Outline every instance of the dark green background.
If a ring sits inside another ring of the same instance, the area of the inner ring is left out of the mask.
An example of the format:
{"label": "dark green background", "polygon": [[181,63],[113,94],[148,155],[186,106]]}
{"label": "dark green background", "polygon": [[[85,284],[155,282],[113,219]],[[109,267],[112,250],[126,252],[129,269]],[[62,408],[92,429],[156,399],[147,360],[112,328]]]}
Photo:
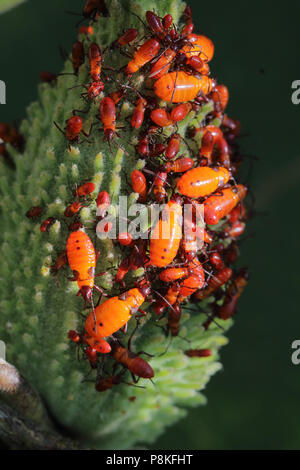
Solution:
{"label": "dark green background", "polygon": [[[237,2],[231,1],[190,1],[198,31],[212,38],[217,48],[211,69],[219,81],[227,84],[231,93],[228,114],[241,120],[244,137],[240,140],[245,153],[260,157],[254,164],[250,185],[256,200],[256,209],[259,213],[251,222],[247,232],[253,236],[242,244],[241,265],[249,265],[251,273],[251,281],[241,300],[234,328],[229,332],[230,344],[222,352],[224,371],[213,378],[207,389],[208,405],[190,412],[187,418],[168,430],[153,447],[157,449],[283,449],[300,448],[299,406],[300,394],[300,368],[291,364],[291,341],[300,338],[300,324],[298,303],[300,279],[299,266],[299,184],[300,180],[299,139],[300,106],[291,103],[291,82],[300,78],[299,46],[300,3],[295,1],[278,4],[268,1]],[[75,36],[75,17],[63,14],[64,9],[81,11],[82,0],[30,0],[26,4],[0,17],[0,78],[7,83],[7,104],[0,106],[0,121],[22,120],[25,108],[37,95],[36,88],[40,70],[59,71],[63,63],[57,50],[59,45],[69,50]]]}

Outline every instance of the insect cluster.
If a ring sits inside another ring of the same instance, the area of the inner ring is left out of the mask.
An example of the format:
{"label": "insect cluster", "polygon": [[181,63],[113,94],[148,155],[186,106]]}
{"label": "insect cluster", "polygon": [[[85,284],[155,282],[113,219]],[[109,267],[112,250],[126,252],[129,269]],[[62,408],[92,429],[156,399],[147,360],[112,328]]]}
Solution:
{"label": "insect cluster", "polygon": [[[125,31],[104,50],[93,39],[93,25],[79,27],[79,40],[74,43],[72,50],[73,73],[77,78],[87,53],[89,72],[89,83],[75,85],[86,89],[81,95],[83,105],[97,104],[98,114],[91,116],[89,109],[73,111],[63,130],[56,121],[55,126],[63,133],[68,145],[81,143],[103,132],[103,139],[111,148],[115,144],[126,153],[121,144],[123,126],[117,122],[124,101],[133,107],[127,118],[136,135],[131,143],[133,153],[143,164],[128,175],[128,182],[140,202],[150,207],[155,203],[165,203],[160,219],[147,229],[150,237],[135,239],[130,232],[119,232],[115,243],[119,247],[121,258],[114,277],[114,288],[119,292],[112,297],[94,281],[107,273],[95,273],[98,253],[80,217],[80,210],[96,202],[97,210],[94,226],[105,217],[113,196],[106,191],[96,192],[95,183],[84,180],[75,190],[75,199],[65,208],[63,221],[71,220],[65,251],[61,252],[51,270],[56,276],[61,268],[68,264],[78,285],[78,293],[91,308],[81,331],[69,330],[68,336],[83,352],[93,369],[97,369],[95,390],[103,391],[123,382],[123,374],[129,369],[135,384],[139,378],[153,379],[154,372],[149,363],[140,357],[143,352],[132,353],[131,341],[146,313],[141,307],[146,302],[156,323],[164,328],[167,335],[175,336],[179,334],[182,309],[187,302],[195,303],[213,296],[214,308],[204,325],[198,325],[208,330],[210,323],[228,319],[235,313],[238,299],[247,283],[247,271],[243,269],[236,273],[233,266],[238,256],[237,239],[244,233],[247,211],[243,201],[248,190],[245,185],[235,183],[242,159],[236,140],[240,131],[239,122],[228,117],[225,112],[229,97],[228,88],[211,78],[209,64],[214,54],[214,43],[206,36],[195,34],[190,7],[185,8],[182,26],[177,27],[169,13],[162,18],[153,11],[147,11],[145,19],[138,19],[144,26],[144,34],[140,35],[138,29],[132,28]],[[110,14],[100,1],[87,1],[82,15],[96,22],[99,15]],[[121,342],[121,330],[126,331],[127,325],[135,317],[137,322],[126,348]],[[126,62],[120,70],[108,65],[106,58],[111,53],[121,55]],[[21,139],[1,125],[0,136],[4,142],[12,138],[15,145],[22,145]],[[210,355],[210,349],[186,349],[187,357],[205,357]],[[46,233],[55,222],[56,217],[49,217],[41,223],[40,230]],[[25,214],[32,219],[41,216],[42,209],[36,205]],[[110,375],[105,369],[106,356],[112,357],[116,366]],[[81,113],[86,113],[93,121],[87,133]],[[57,76],[44,72],[41,77],[44,81],[55,83]],[[185,220],[184,204],[191,204],[192,212],[190,220]],[[142,274],[134,284],[129,274],[141,269]],[[162,236],[167,225],[170,230],[168,239]],[[108,221],[103,229],[108,235],[111,229]],[[209,112],[200,119],[204,107],[209,107]],[[96,306],[94,299],[95,290],[99,295]],[[121,372],[116,373],[117,366],[121,366]],[[182,231],[187,224],[190,230]]]}

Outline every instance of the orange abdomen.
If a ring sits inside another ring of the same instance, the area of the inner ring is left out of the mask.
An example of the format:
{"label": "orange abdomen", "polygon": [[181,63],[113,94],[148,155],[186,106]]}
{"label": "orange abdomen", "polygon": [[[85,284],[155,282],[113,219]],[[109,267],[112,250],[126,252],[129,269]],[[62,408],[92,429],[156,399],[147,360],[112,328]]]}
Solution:
{"label": "orange abdomen", "polygon": [[149,77],[152,78],[157,79],[166,74],[167,74],[172,62],[176,55],[175,51],[169,48],[170,49],[167,49],[155,63],[152,67],[150,73]]}
{"label": "orange abdomen", "polygon": [[212,193],[227,183],[230,177],[229,171],[225,168],[220,167],[215,169],[203,166],[205,167],[197,167],[188,171],[181,176],[177,183],[177,188],[180,193],[181,194],[188,197],[197,198],[206,196]]}
{"label": "orange abdomen", "polygon": [[101,123],[102,121],[104,131],[108,129],[110,129],[115,130],[116,126],[116,111],[115,104],[111,98],[109,97],[104,97],[101,102],[99,108]]}
{"label": "orange abdomen", "polygon": [[153,38],[150,38],[141,46],[135,54],[134,57],[128,64],[124,71],[125,75],[130,75],[134,73],[140,69],[144,65],[156,56],[160,48],[160,42]]}
{"label": "orange abdomen", "polygon": [[198,57],[205,62],[209,62],[213,58],[214,52],[214,45],[212,41],[207,37],[203,35],[191,34],[186,36],[189,41],[189,44],[185,45],[181,51],[189,58],[194,56]]}
{"label": "orange abdomen", "polygon": [[[145,298],[136,287],[126,292],[120,296],[116,296],[108,299],[95,309],[97,328],[97,337],[101,337],[101,338],[109,336],[116,332],[128,322],[132,316],[144,302]],[[92,336],[95,336],[93,312],[91,312],[86,321],[85,326],[86,332]]]}
{"label": "orange abdomen", "polygon": [[170,201],[167,205],[162,214],[162,219],[157,222],[151,234],[150,244],[149,248],[150,264],[159,267],[164,267],[171,263],[175,257],[178,251],[182,235],[182,208],[180,204]]}
{"label": "orange abdomen", "polygon": [[94,247],[90,239],[87,234],[82,231],[76,231],[71,233],[68,239],[67,244],[67,255],[69,264],[72,271],[78,273],[77,283],[79,288],[83,286],[94,287],[94,272],[96,264],[96,260]]}
{"label": "orange abdomen", "polygon": [[171,101],[174,103],[192,101],[197,95],[201,91],[205,94],[209,93],[212,88],[212,79],[204,75],[200,79],[192,75],[189,75],[182,71],[178,72],[172,72],[165,75],[158,79],[154,85],[154,90],[157,96],[165,101]]}
{"label": "orange abdomen", "polygon": [[238,185],[231,188],[227,188],[222,190],[222,194],[218,195],[211,196],[204,201],[204,218],[206,223],[210,225],[214,225],[218,223],[220,219],[221,219],[230,213],[233,208],[241,201],[243,200],[246,195],[247,189],[244,185]]}

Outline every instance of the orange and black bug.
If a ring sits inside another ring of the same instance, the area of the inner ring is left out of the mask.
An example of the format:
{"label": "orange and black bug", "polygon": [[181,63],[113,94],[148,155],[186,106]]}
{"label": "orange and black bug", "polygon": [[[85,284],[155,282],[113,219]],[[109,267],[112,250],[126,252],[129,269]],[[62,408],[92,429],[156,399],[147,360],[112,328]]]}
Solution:
{"label": "orange and black bug", "polygon": [[75,202],[68,205],[64,212],[65,217],[71,217],[75,215],[75,214],[79,212],[79,211],[83,206],[79,201],[75,201]]}
{"label": "orange and black bug", "polygon": [[46,232],[51,226],[52,225],[53,225],[56,219],[52,217],[49,217],[49,218],[42,222],[41,226],[40,227],[41,232]]}
{"label": "orange and black bug", "polygon": [[23,138],[15,128],[11,125],[7,123],[1,121],[0,126],[0,138],[4,143],[9,144],[21,151],[23,151],[24,145],[24,140]]}
{"label": "orange and black bug", "polygon": [[178,134],[173,134],[170,139],[168,143],[167,147],[165,151],[165,157],[169,159],[171,159],[175,158],[175,157],[179,151],[181,142],[181,136]]}
{"label": "orange and black bug", "polygon": [[210,71],[210,69],[208,63],[203,61],[200,57],[196,56],[192,56],[191,58],[185,60],[185,63],[186,67],[192,69],[192,70],[202,74],[204,75],[208,75]]}
{"label": "orange and black bug", "polygon": [[[70,234],[67,243],[67,256],[69,265],[73,273],[73,281],[77,281],[79,289],[77,295],[82,295],[86,304],[87,301],[93,306],[93,313],[95,316],[93,300],[93,287],[102,294],[102,290],[94,283],[96,260],[95,249],[88,235],[81,231],[77,231]],[[94,326],[96,329],[96,324],[94,320]]]}
{"label": "orange and black bug", "polygon": [[101,191],[98,195],[96,200],[97,210],[97,217],[100,218],[104,218],[104,216],[105,216],[110,203],[110,199],[109,194],[105,191]]}
{"label": "orange and black bug", "polygon": [[136,129],[140,128],[143,123],[144,119],[145,112],[147,104],[147,100],[143,98],[138,98],[135,109],[134,110],[131,119],[131,126]]}
{"label": "orange and black bug", "polygon": [[165,187],[167,180],[167,173],[165,172],[158,172],[154,180],[153,185],[153,193],[155,198],[158,202],[162,202],[166,198],[167,194]]}
{"label": "orange and black bug", "polygon": [[176,56],[176,51],[171,48],[167,48],[161,55],[159,59],[155,62],[150,71],[149,78],[158,79],[164,75],[167,74]]}
{"label": "orange and black bug", "polygon": [[208,165],[212,164],[213,152],[215,144],[219,152],[218,161],[223,167],[230,168],[231,165],[228,145],[223,135],[223,133],[219,127],[211,125],[209,125],[204,128],[201,144],[200,155],[201,160],[205,159]]}
{"label": "orange and black bug", "polygon": [[138,144],[138,146],[137,150],[139,154],[145,156],[149,154],[150,150],[148,139],[148,137],[147,136],[143,136],[140,140]]}
{"label": "orange and black bug", "polygon": [[152,368],[149,363],[140,357],[139,358],[139,354],[143,354],[141,352],[137,354],[134,353],[115,342],[116,343],[112,343],[112,349],[111,354],[115,361],[130,371],[133,376],[134,383],[136,382],[135,375],[141,378],[150,379],[154,377],[154,372]]}
{"label": "orange and black bug", "polygon": [[182,103],[173,108],[170,114],[172,121],[177,122],[178,122],[184,119],[188,114],[191,111],[192,107],[191,103]]}
{"label": "orange and black bug", "polygon": [[181,194],[188,197],[195,198],[203,197],[209,195],[214,192],[219,188],[223,187],[230,179],[230,175],[229,171],[225,168],[220,167],[212,168],[204,166],[206,167],[197,167],[190,170],[183,174],[177,183],[177,188],[180,193]]}
{"label": "orange and black bug", "polygon": [[66,251],[63,251],[63,252],[59,254],[54,264],[50,266],[50,272],[55,275],[56,279],[56,283],[58,284],[58,274],[59,270],[63,268],[67,263],[67,255]]}
{"label": "orange and black bug", "polygon": [[194,357],[208,357],[212,355],[212,353],[210,349],[191,349],[184,351],[184,354],[189,357],[193,358]]}
{"label": "orange and black bug", "polygon": [[85,332],[83,336],[83,341],[87,344],[94,350],[99,353],[103,354],[107,354],[111,351],[111,347],[109,343],[107,341],[100,337],[96,336],[92,336],[88,334]]}
{"label": "orange and black bug", "polygon": [[[96,307],[95,311],[90,313],[85,323],[85,329],[88,334],[96,338],[104,338],[111,335],[126,325],[127,322],[131,319],[133,314],[137,312],[150,292],[150,287],[148,283],[140,282],[137,287],[129,290],[118,296],[112,297],[106,300],[100,305]],[[94,326],[94,313],[97,327],[97,333],[95,333]]]}
{"label": "orange and black bug", "polygon": [[209,255],[209,260],[216,270],[219,270],[224,267],[224,262],[221,255],[218,251],[212,251]]}
{"label": "orange and black bug", "polygon": [[141,171],[137,170],[133,170],[131,174],[131,184],[133,191],[139,194],[139,200],[140,202],[144,202],[146,201],[147,191],[147,184],[146,179],[144,175]]}
{"label": "orange and black bug", "polygon": [[77,75],[80,67],[84,62],[84,47],[82,42],[78,41],[77,41],[73,44],[72,49],[72,62],[73,68],[75,75]]}
{"label": "orange and black bug", "polygon": [[167,268],[160,273],[159,278],[164,282],[172,283],[173,282],[187,277],[193,275],[197,275],[202,278],[204,278],[204,272],[202,267],[199,261],[195,257],[194,260],[186,266],[178,267],[171,267]]}
{"label": "orange and black bug", "polygon": [[102,59],[101,55],[101,51],[98,45],[94,42],[89,46],[88,50],[88,54],[90,69],[90,73],[91,79],[95,82],[100,82],[101,68]]}
{"label": "orange and black bug", "polygon": [[103,141],[107,140],[109,143],[113,139],[116,132],[116,109],[114,101],[109,97],[104,97],[100,104],[99,111],[100,119],[103,125],[104,137]]}
{"label": "orange and black bug", "polygon": [[152,109],[150,116],[152,121],[156,124],[161,127],[165,127],[169,126],[173,124],[173,122],[169,113],[166,109],[162,108],[158,108],[153,110]]}
{"label": "orange and black bug", "polygon": [[180,173],[185,172],[189,170],[194,166],[194,162],[193,159],[185,157],[181,157],[174,161],[170,161],[166,163],[163,167],[164,170],[168,173],[172,172],[176,173]]}
{"label": "orange and black bug", "polygon": [[204,289],[200,290],[194,294],[194,298],[198,300],[202,300],[206,298],[213,292],[223,285],[229,281],[232,276],[233,272],[231,268],[224,266],[213,275],[212,276],[208,281],[208,286]]}
{"label": "orange and black bug", "polygon": [[173,18],[172,15],[168,14],[166,14],[163,19],[162,22],[163,28],[167,31],[171,26],[173,22]]}
{"label": "orange and black bug", "polygon": [[246,227],[246,225],[245,223],[240,221],[236,221],[236,222],[224,230],[224,235],[225,237],[236,238],[240,237],[244,232]]}
{"label": "orange and black bug", "polygon": [[160,48],[160,42],[154,38],[150,38],[139,48],[135,54],[133,59],[129,62],[124,71],[125,75],[131,75],[136,72],[147,63],[153,59],[157,54]]}
{"label": "orange and black bug", "polygon": [[39,206],[35,206],[31,208],[25,213],[26,217],[32,220],[41,216],[42,212],[42,208]]}
{"label": "orange and black bug", "polygon": [[126,30],[117,40],[112,43],[111,48],[111,49],[124,47],[132,42],[137,38],[138,34],[138,30],[133,28],[129,28],[131,29]]}
{"label": "orange and black bug", "polygon": [[185,299],[190,296],[195,292],[198,290],[203,288],[205,283],[204,272],[202,268],[202,276],[194,274],[191,275],[184,280],[180,283],[180,289],[178,298],[178,302],[180,303]]}
{"label": "orange and black bug", "polygon": [[240,220],[244,220],[247,216],[247,211],[245,205],[242,203],[236,207],[229,213],[228,218],[229,223],[232,225],[236,222]]}
{"label": "orange and black bug", "polygon": [[[92,82],[87,90],[87,94],[89,98],[93,100],[94,99],[98,96],[100,95],[104,88],[104,85],[102,81],[96,81]],[[85,94],[82,94],[82,96],[85,96]]]}
{"label": "orange and black bug", "polygon": [[54,124],[57,128],[65,137],[69,142],[75,142],[73,141],[79,142],[79,138],[81,131],[87,138],[88,136],[84,130],[83,132],[83,121],[81,117],[75,114],[75,111],[73,111],[73,116],[70,117],[66,122],[66,126],[64,131],[60,128],[58,124],[54,121]]}
{"label": "orange and black bug", "polygon": [[225,320],[231,317],[235,312],[237,307],[237,303],[242,293],[248,282],[249,276],[247,269],[241,269],[228,288],[225,295],[225,299],[223,305],[216,307],[215,312],[218,317]]}
{"label": "orange and black bug", "polygon": [[220,219],[224,217],[229,214],[234,207],[245,198],[247,192],[247,188],[243,185],[235,185],[235,187],[223,189],[220,194],[209,196],[204,202],[204,216],[205,222],[209,225],[214,225],[218,223]]}
{"label": "orange and black bug", "polygon": [[221,117],[228,103],[229,99],[229,93],[228,89],[225,85],[221,84],[215,87],[210,96],[211,98],[214,102],[214,106],[215,108],[214,112],[217,117]]}
{"label": "orange and black bug", "polygon": [[77,188],[76,191],[76,196],[79,197],[83,196],[86,200],[86,196],[90,194],[94,191],[96,187],[94,183],[90,182],[86,183],[85,183]]}
{"label": "orange and black bug", "polygon": [[153,33],[159,37],[157,38],[163,39],[166,34],[166,32],[160,19],[153,11],[147,11],[146,14],[146,18],[148,25]]}
{"label": "orange and black bug", "polygon": [[171,263],[177,254],[179,247],[182,234],[182,209],[180,197],[176,196],[170,200],[163,210],[161,219],[156,224],[151,232],[150,243],[149,247],[150,265],[158,267],[165,267]]}
{"label": "orange and black bug", "polygon": [[154,87],[155,94],[164,101],[176,103],[191,101],[201,92],[207,95],[212,89],[214,83],[212,79],[204,75],[199,78],[193,75],[189,75],[182,71],[172,72],[164,75],[155,82]]}
{"label": "orange and black bug", "polygon": [[197,56],[204,61],[209,62],[213,58],[214,52],[214,45],[212,41],[204,35],[188,34],[187,39],[188,41],[181,51],[189,58],[193,56]]}
{"label": "orange and black bug", "polygon": [[68,226],[70,232],[74,231],[78,231],[79,229],[84,228],[84,225],[81,223],[83,222],[77,221],[76,220]]}

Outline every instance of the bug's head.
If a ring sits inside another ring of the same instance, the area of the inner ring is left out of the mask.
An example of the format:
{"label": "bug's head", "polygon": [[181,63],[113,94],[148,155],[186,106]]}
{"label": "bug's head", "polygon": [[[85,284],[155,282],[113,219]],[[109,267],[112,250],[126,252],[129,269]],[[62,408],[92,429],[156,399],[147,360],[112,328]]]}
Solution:
{"label": "bug's head", "polygon": [[150,283],[150,282],[144,279],[140,281],[136,284],[136,286],[139,291],[145,298],[149,295],[151,290]]}
{"label": "bug's head", "polygon": [[105,135],[104,139],[110,142],[111,141],[113,140],[114,135],[114,131],[111,129],[106,129],[105,134]]}
{"label": "bug's head", "polygon": [[93,299],[92,294],[93,296],[93,291],[91,287],[87,286],[82,286],[80,290],[80,294],[81,294],[85,301],[91,304],[93,303]]}

